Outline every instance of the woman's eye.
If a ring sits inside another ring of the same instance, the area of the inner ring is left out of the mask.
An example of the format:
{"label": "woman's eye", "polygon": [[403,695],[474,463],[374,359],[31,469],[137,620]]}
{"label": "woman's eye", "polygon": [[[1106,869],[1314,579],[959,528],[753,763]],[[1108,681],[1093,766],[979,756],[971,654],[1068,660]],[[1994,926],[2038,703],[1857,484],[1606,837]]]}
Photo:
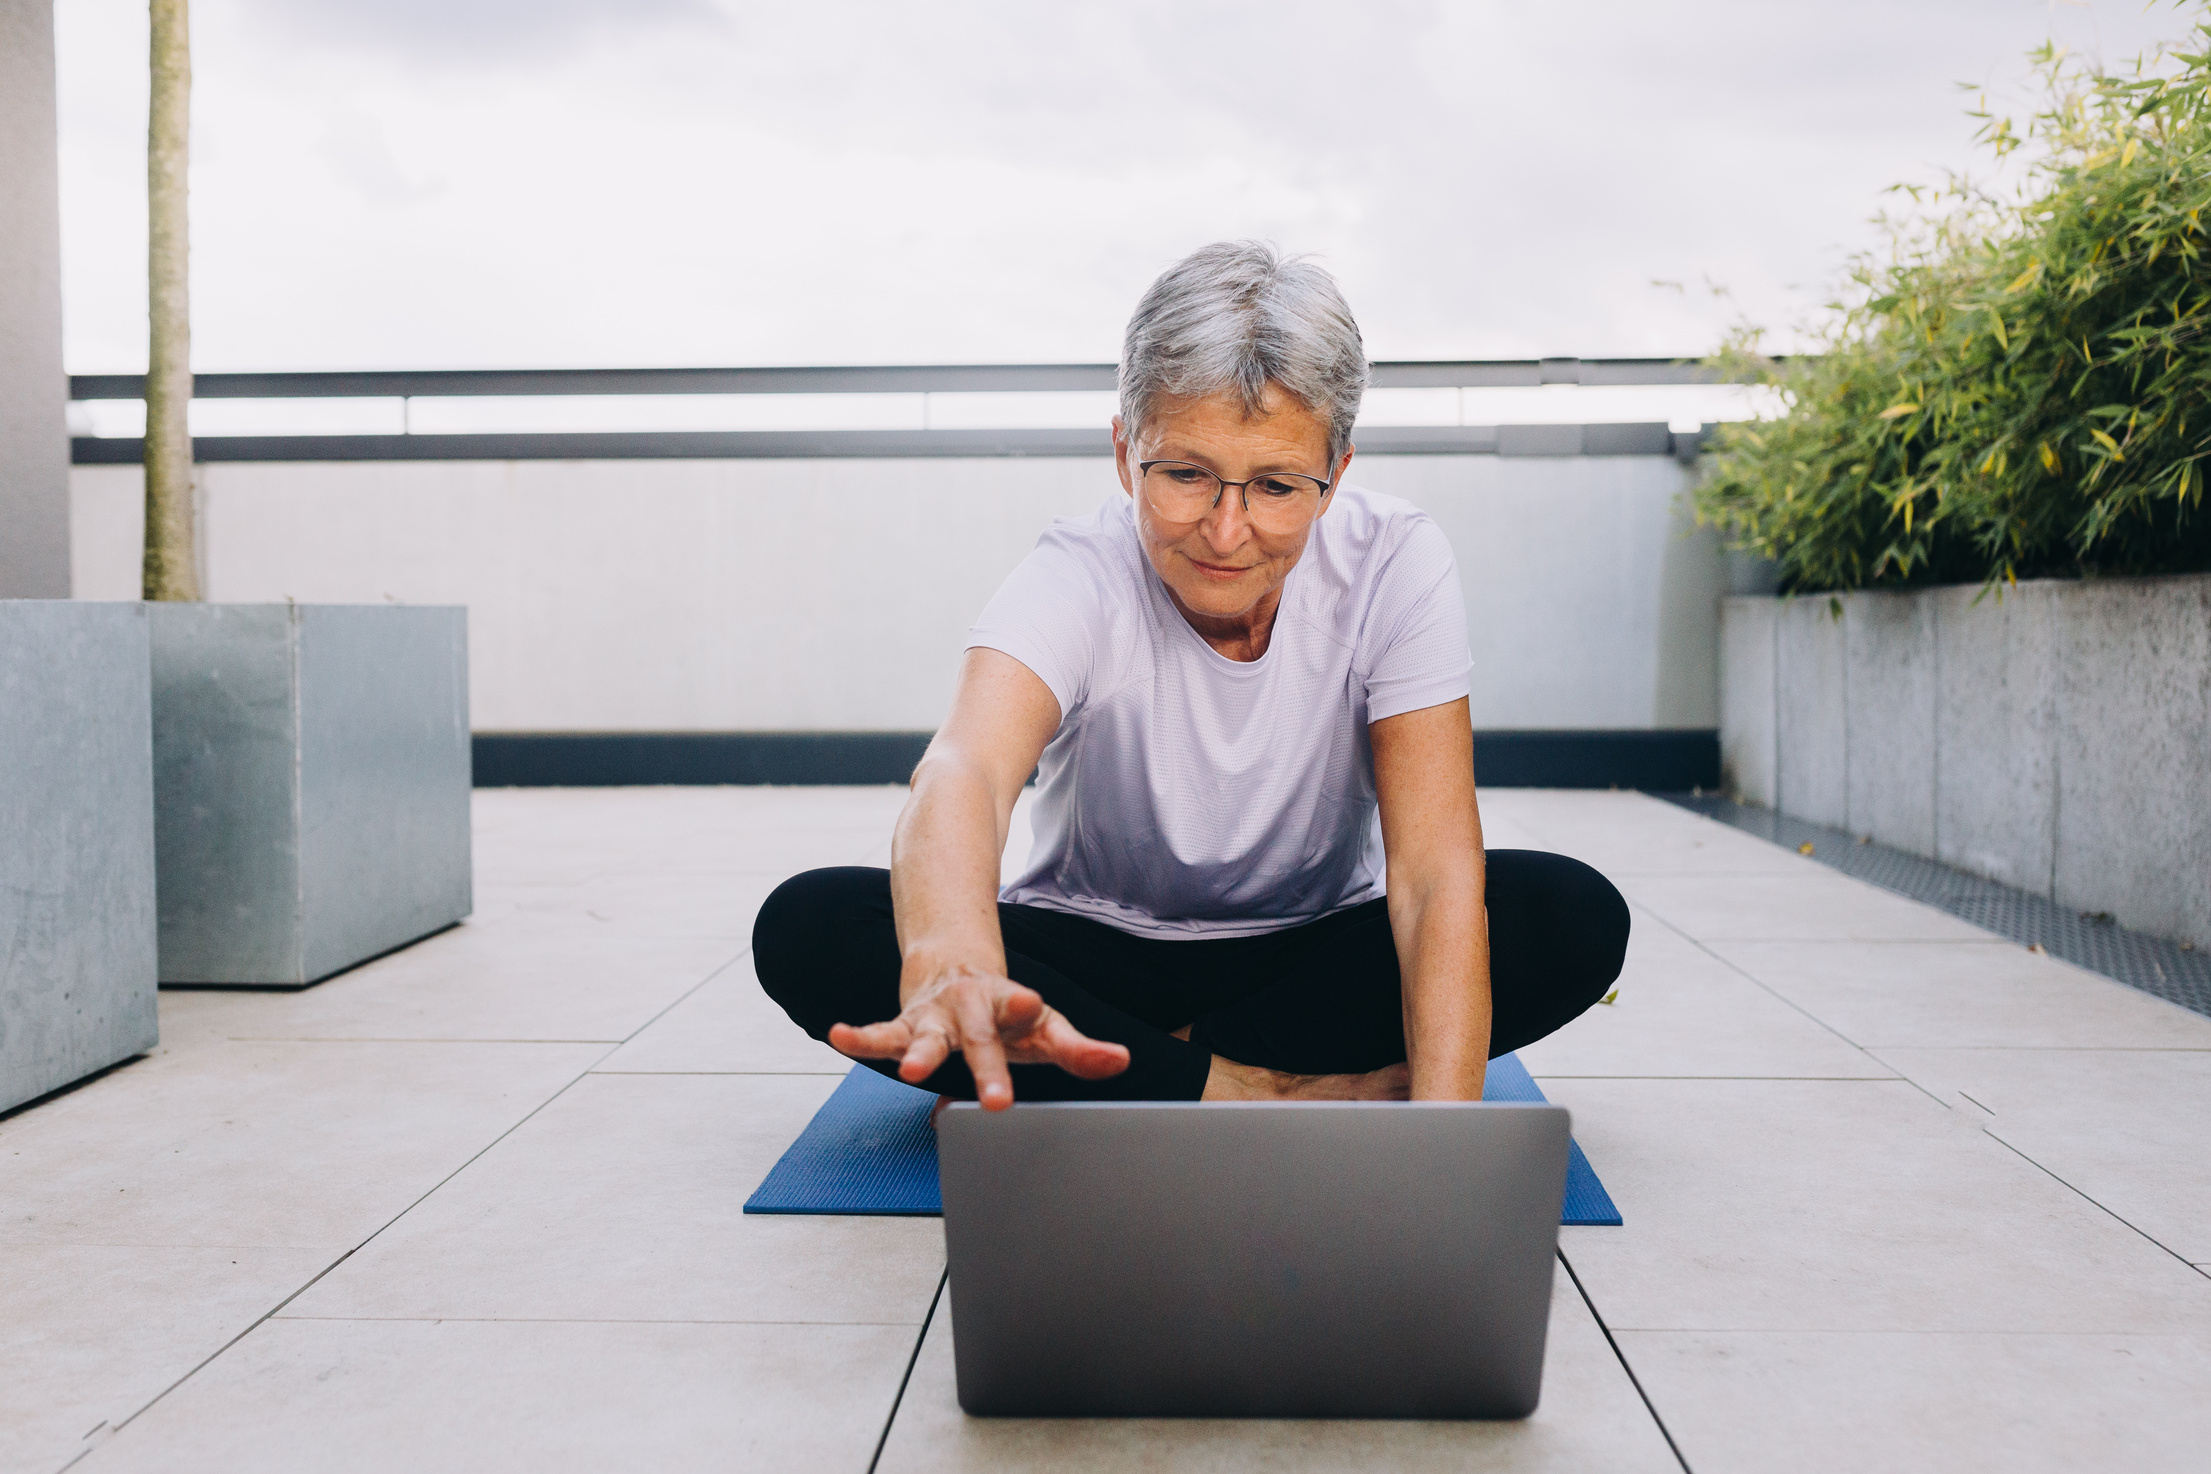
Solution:
{"label": "woman's eye", "polygon": [[1253,488],[1271,497],[1284,498],[1294,496],[1302,489],[1298,483],[1274,478],[1263,478],[1253,483]]}
{"label": "woman's eye", "polygon": [[1178,485],[1193,486],[1209,479],[1208,473],[1192,468],[1182,467],[1178,468],[1166,468],[1166,475]]}

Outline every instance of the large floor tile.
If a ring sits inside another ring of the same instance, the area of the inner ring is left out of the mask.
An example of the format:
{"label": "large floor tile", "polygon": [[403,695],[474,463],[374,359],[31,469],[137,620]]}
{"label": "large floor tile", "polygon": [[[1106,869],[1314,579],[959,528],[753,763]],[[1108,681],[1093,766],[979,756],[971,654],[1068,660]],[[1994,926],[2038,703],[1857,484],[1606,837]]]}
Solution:
{"label": "large floor tile", "polygon": [[125,1474],[129,1471],[221,1471],[225,1474],[489,1474],[600,1470],[864,1470],[908,1362],[916,1330],[909,1326],[271,1321],[191,1379],[77,1466],[88,1474]]}
{"label": "large floor tile", "polygon": [[1564,1229],[1565,1248],[1607,1322],[1617,1329],[2123,1333],[2188,1331],[2211,1323],[2211,1283],[1906,1081],[1563,1080],[1547,1081],[1547,1094],[1573,1111],[1574,1129],[1626,1217],[1624,1228]]}
{"label": "large floor tile", "polygon": [[0,1244],[86,1244],[353,1248],[562,1089],[606,1053],[605,1045],[378,1042],[300,1043],[211,1041],[156,1056],[0,1123],[0,1156],[8,1176],[0,1201]]}
{"label": "large floor tile", "polygon": [[859,787],[809,786],[690,786],[477,790],[474,796],[476,827],[489,843],[512,844],[533,836],[554,834],[612,844],[646,842],[694,833],[852,830],[887,833],[909,795],[903,784]]}
{"label": "large floor tile", "polygon": [[1822,873],[1795,853],[1668,803],[1635,793],[1546,791],[1532,794],[1507,811],[1536,838],[1538,846],[1579,858],[1610,876],[1735,875],[1795,876]]}
{"label": "large floor tile", "polygon": [[1482,805],[1516,821],[1545,827],[1590,818],[1628,828],[1648,828],[1668,821],[1669,814],[1686,812],[1632,790],[1559,788],[1495,787],[1484,785],[1479,789]]}
{"label": "large floor tile", "polygon": [[317,1317],[921,1323],[943,1264],[942,1228],[938,1219],[742,1215],[743,1202],[838,1082],[830,1075],[591,1075],[287,1307],[286,1315]]}
{"label": "large floor tile", "polygon": [[735,831],[690,833],[666,837],[650,845],[593,847],[596,860],[587,872],[541,870],[527,859],[511,867],[490,862],[477,900],[506,898],[510,892],[558,891],[569,888],[588,889],[631,878],[681,886],[702,879],[732,878],[773,881],[817,867],[883,863],[889,835],[870,830]]}
{"label": "large floor tile", "polygon": [[1886,1078],[1894,1072],[1644,912],[1634,915],[1628,952],[1614,1003],[1594,1007],[1553,1035],[1518,1051],[1523,1062],[1535,1075]]}
{"label": "large floor tile", "polygon": [[1624,1350],[1697,1474],[1868,1474],[2078,1474],[2082,1471],[2200,1471],[2211,1448],[2211,1362],[2202,1345],[2185,1337],[1738,1333],[1619,1333]]}
{"label": "large floor tile", "polygon": [[475,924],[487,930],[518,931],[581,920],[602,924],[609,939],[640,940],[650,937],[724,938],[748,945],[758,909],[779,882],[800,867],[777,867],[756,872],[707,871],[678,874],[638,868],[604,875],[570,886],[486,888],[478,897]]}
{"label": "large floor tile", "polygon": [[1485,802],[1481,817],[1484,846],[1490,850],[1541,850],[1547,848],[1534,834],[1515,821],[1490,813]]}
{"label": "large floor tile", "polygon": [[1866,1047],[1980,1047],[2211,1048],[2211,1020],[2160,999],[2005,941],[1990,939],[1977,944],[1892,942],[1712,942],[1711,950],[1855,1042]]}
{"label": "large floor tile", "polygon": [[1542,1402],[1534,1416],[1519,1422],[1354,1421],[1350,1420],[1062,1419],[970,1418],[957,1407],[950,1316],[939,1303],[877,1467],[885,1474],[936,1474],[940,1471],[1053,1471],[1076,1468],[1228,1471],[1604,1471],[1608,1474],[1677,1474],[1678,1467],[1653,1419],[1564,1270],[1556,1275]]}
{"label": "large floor tile", "polygon": [[1826,871],[1788,876],[1745,875],[1728,877],[1629,875],[1617,878],[1627,899],[1651,911],[1692,939],[1705,942],[1755,940],[1987,942],[1990,934],[1938,910],[1841,875]]}
{"label": "large floor tile", "polygon": [[822,864],[881,863],[905,789],[645,788],[586,790],[479,790],[475,797],[476,858],[480,900],[508,885],[571,885],[622,874],[711,872],[785,874]]}
{"label": "large floor tile", "polygon": [[619,1042],[741,956],[746,943],[728,936],[636,935],[578,913],[507,927],[471,922],[298,993],[169,991],[161,994],[164,1039],[178,1029],[224,1039],[401,1039]]}
{"label": "large floor tile", "polygon": [[334,1252],[292,1249],[0,1246],[0,1400],[0,1474],[50,1474],[97,1442],[310,1280],[331,1261]]}
{"label": "large floor tile", "polygon": [[2191,1263],[2211,1262],[2211,1113],[2211,1051],[1956,1049],[1896,1049],[1879,1053],[1901,1073],[1943,1099],[1955,1101],[1988,1132]]}
{"label": "large floor tile", "polygon": [[763,992],[747,955],[703,985],[614,1052],[596,1068],[606,1072],[713,1073],[847,1073],[853,1061],[807,1035]]}

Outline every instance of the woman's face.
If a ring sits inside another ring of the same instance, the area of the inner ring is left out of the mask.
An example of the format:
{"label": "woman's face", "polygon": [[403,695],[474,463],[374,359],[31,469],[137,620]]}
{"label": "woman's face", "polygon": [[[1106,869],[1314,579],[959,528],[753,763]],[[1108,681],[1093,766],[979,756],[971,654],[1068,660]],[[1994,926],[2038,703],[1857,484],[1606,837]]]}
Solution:
{"label": "woman's face", "polygon": [[[1272,473],[1293,473],[1337,483],[1351,459],[1349,450],[1334,467],[1327,462],[1328,426],[1325,420],[1270,383],[1259,415],[1246,419],[1241,396],[1226,394],[1200,399],[1161,399],[1134,441],[1119,417],[1114,420],[1115,455],[1122,484],[1133,498],[1136,524],[1149,561],[1188,615],[1232,622],[1271,610],[1273,601],[1307,545],[1311,524],[1287,534],[1267,534],[1254,527],[1238,489],[1227,490],[1207,515],[1196,521],[1165,521],[1139,488],[1139,463],[1169,459],[1201,466],[1230,483]],[[1320,503],[1323,514],[1333,496]]]}

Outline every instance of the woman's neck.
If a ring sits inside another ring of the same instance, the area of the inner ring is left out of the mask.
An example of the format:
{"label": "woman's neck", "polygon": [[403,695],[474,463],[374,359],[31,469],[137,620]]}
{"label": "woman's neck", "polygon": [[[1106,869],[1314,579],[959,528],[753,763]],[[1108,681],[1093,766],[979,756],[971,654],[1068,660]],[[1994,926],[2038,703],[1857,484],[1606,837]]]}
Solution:
{"label": "woman's neck", "polygon": [[1225,658],[1240,663],[1254,662],[1263,657],[1269,647],[1284,587],[1278,585],[1247,612],[1231,616],[1200,614],[1189,608],[1171,586],[1162,581],[1162,586],[1178,611],[1198,636]]}

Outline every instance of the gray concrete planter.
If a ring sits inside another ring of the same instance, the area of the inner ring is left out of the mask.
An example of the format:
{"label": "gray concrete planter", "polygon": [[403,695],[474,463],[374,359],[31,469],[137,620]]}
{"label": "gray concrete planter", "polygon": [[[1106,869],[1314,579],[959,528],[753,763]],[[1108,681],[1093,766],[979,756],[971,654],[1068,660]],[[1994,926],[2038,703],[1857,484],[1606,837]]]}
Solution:
{"label": "gray concrete planter", "polygon": [[155,838],[159,877],[159,971],[163,985],[302,987],[451,925],[471,911],[470,766],[465,609],[393,606],[179,605],[151,606]]}
{"label": "gray concrete planter", "polygon": [[1741,798],[1941,861],[2150,933],[2211,946],[2211,575],[2164,578],[2029,582],[1983,598],[1977,587],[1724,601],[1722,623],[1722,747],[1727,784]]}
{"label": "gray concrete planter", "polygon": [[152,1047],[156,1042],[156,931],[151,728],[147,685],[148,621],[143,605],[0,599],[0,1110],[10,1109]]}

